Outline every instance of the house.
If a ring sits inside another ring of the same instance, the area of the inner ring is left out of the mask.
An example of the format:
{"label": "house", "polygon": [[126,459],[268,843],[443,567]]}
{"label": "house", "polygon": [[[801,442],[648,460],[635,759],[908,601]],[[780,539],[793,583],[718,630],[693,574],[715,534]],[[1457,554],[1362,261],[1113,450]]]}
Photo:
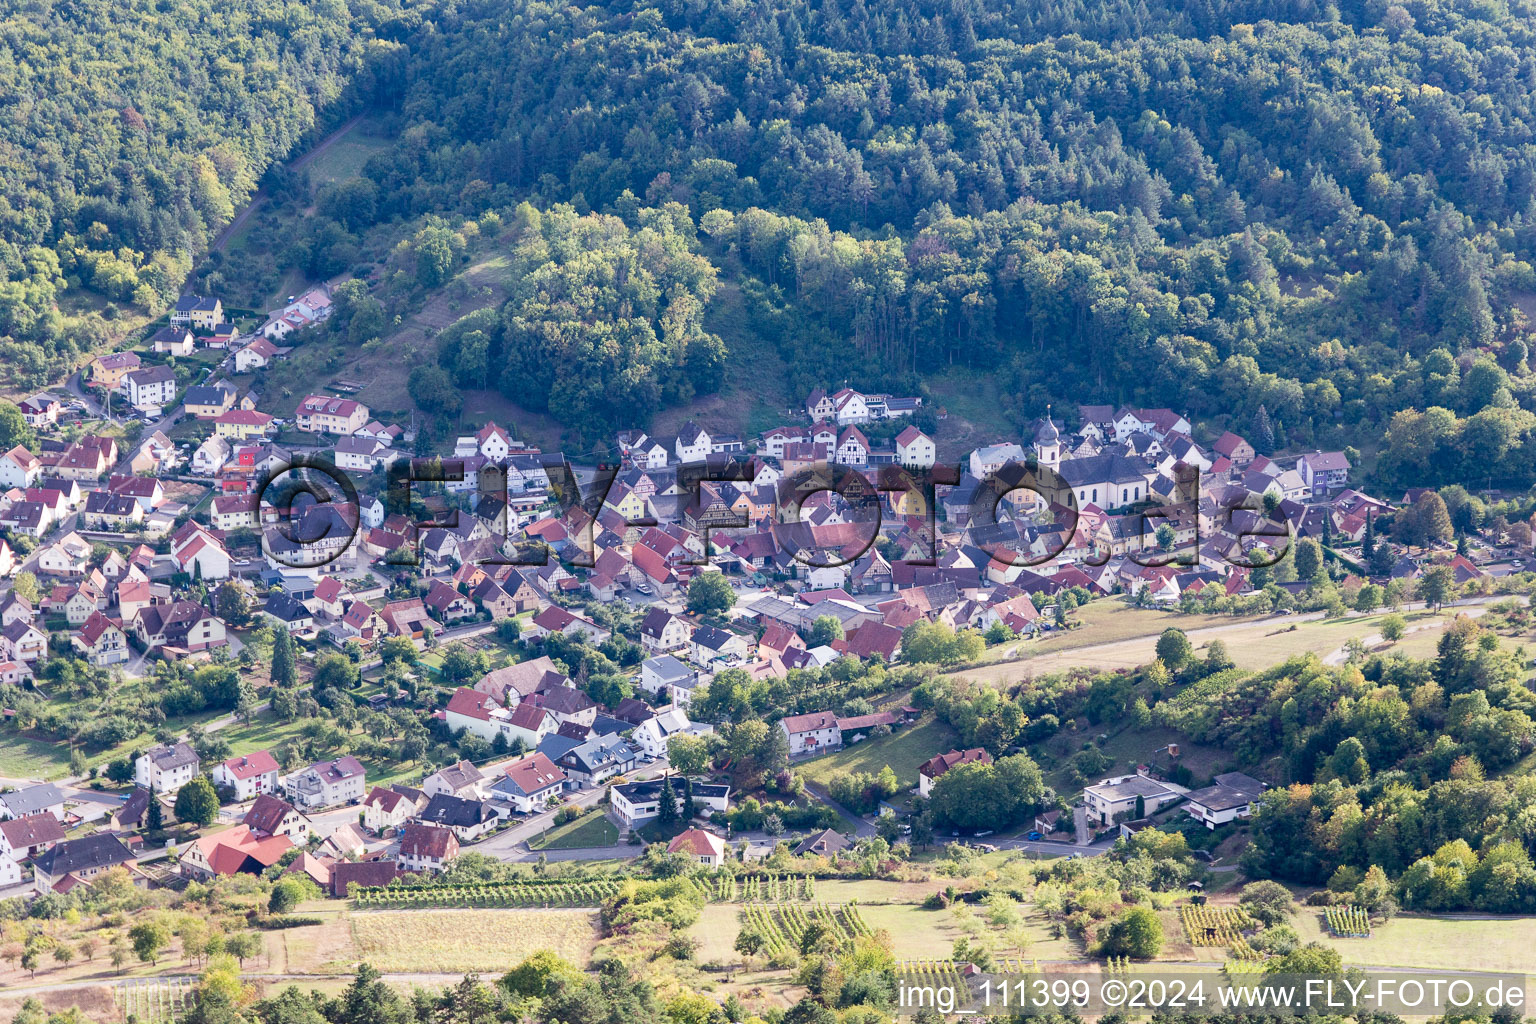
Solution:
{"label": "house", "polygon": [[138,829],[144,824],[151,796],[148,790],[136,786],[126,799],[113,812],[109,818],[109,828],[120,832]]}
{"label": "house", "polygon": [[567,773],[570,784],[576,788],[593,788],[616,775],[633,770],[639,759],[639,752],[628,741],[617,735],[600,736],[594,735],[552,760]]}
{"label": "house", "polygon": [[746,639],[740,635],[714,626],[701,626],[694,630],[690,639],[689,656],[694,663],[703,666],[721,665],[732,666],[745,663],[749,652]]}
{"label": "house", "polygon": [[508,432],[491,421],[483,426],[476,434],[477,449],[480,454],[492,462],[498,463],[507,458],[512,447],[515,443]]}
{"label": "house", "polygon": [[174,793],[198,774],[200,761],[193,747],[183,740],[173,744],[156,746],[141,754],[135,759],[135,783],[154,793]]}
{"label": "house", "polygon": [[18,619],[0,628],[0,660],[20,662],[30,664],[46,658],[48,654],[48,637],[41,629],[29,622]]}
{"label": "house", "polygon": [[115,621],[99,611],[94,611],[71,639],[72,645],[91,664],[102,667],[127,661],[130,655],[126,634]]}
{"label": "house", "polygon": [[188,326],[201,331],[211,332],[224,322],[222,302],[218,298],[194,295],[183,295],[178,299],[169,316],[170,323]]}
{"label": "house", "polygon": [[1188,793],[1186,809],[1192,817],[1204,823],[1208,829],[1250,816],[1252,805],[1265,788],[1263,783],[1241,772],[1229,772],[1215,776],[1212,785]]}
{"label": "house", "polygon": [[342,435],[352,435],[369,421],[370,415],[366,406],[354,400],[310,394],[299,402],[296,412],[296,425],[301,431]]}
{"label": "house", "polygon": [[857,427],[847,426],[837,440],[833,460],[840,465],[860,467],[869,464],[871,446],[866,436]]}
{"label": "house", "polygon": [[779,721],[779,728],[785,733],[791,757],[809,755],[839,749],[842,744],[841,736],[836,717],[832,712],[825,711],[785,717]]}
{"label": "house", "polygon": [[729,810],[730,785],[698,782],[682,777],[674,777],[667,780],[652,780],[616,785],[609,790],[613,812],[626,827],[634,828],[659,816],[664,787],[670,781],[673,798],[679,811],[685,806],[687,793],[691,789],[696,813],[706,817]]}
{"label": "house", "polygon": [[401,834],[398,861],[401,870],[418,873],[435,873],[441,871],[459,855],[459,841],[453,829],[415,822],[406,824]]}
{"label": "house", "polygon": [[481,799],[481,788],[486,776],[468,760],[462,760],[456,764],[445,767],[424,780],[421,788],[429,797],[444,793],[467,799]]}
{"label": "house", "polygon": [[494,622],[512,618],[518,613],[515,599],[496,581],[487,577],[471,590],[471,597]]}
{"label": "house", "polygon": [[1109,825],[1120,819],[1143,818],[1184,796],[1187,791],[1171,784],[1157,781],[1144,774],[1139,773],[1104,780],[1097,785],[1086,787],[1083,792],[1084,802],[1090,822],[1102,825]]}
{"label": "house", "polygon": [[291,633],[298,634],[308,633],[314,629],[313,614],[304,604],[285,593],[273,593],[267,599],[261,610],[262,614],[275,624]]}
{"label": "house", "polygon": [[537,813],[557,798],[567,779],[566,773],[556,765],[543,753],[536,752],[504,766],[503,775],[490,786],[488,795],[492,799],[509,803],[517,813],[526,815]]}
{"label": "house", "polygon": [[170,604],[148,605],[140,609],[132,625],[132,631],[144,647],[151,650],[168,647],[176,651],[196,652],[227,644],[226,624],[200,604],[192,601],[176,601]]}
{"label": "house", "polygon": [[376,834],[401,827],[416,814],[418,807],[415,801],[397,790],[375,786],[370,791],[363,804],[363,825]]}
{"label": "house", "polygon": [[39,539],[46,536],[56,518],[47,504],[39,501],[22,500],[14,502],[8,509],[0,511],[0,526],[20,535]]}
{"label": "house", "polygon": [[235,799],[242,802],[263,793],[275,793],[278,783],[280,767],[269,751],[261,750],[250,754],[231,757],[215,767],[210,775],[215,784],[230,787],[235,793]]}
{"label": "house", "polygon": [[421,599],[414,598],[386,603],[379,611],[379,616],[389,630],[391,634],[417,640],[424,640],[427,630],[435,626]]}
{"label": "house", "polygon": [[184,877],[199,880],[207,880],[217,877],[231,877],[240,873],[259,875],[274,864],[295,845],[293,841],[285,835],[263,836],[256,833],[243,823],[223,831],[205,835],[193,842],[182,855],[178,865],[179,873]]}
{"label": "house", "polygon": [[433,580],[427,593],[422,600],[426,608],[440,621],[446,624],[455,620],[475,615],[475,607],[472,600],[440,580]]}
{"label": "house", "polygon": [[99,356],[92,360],[87,371],[90,381],[94,384],[113,391],[118,390],[124,375],[141,367],[141,357],[135,352],[125,352]]}
{"label": "house", "polygon": [[270,793],[260,793],[241,822],[257,833],[274,836],[280,835],[290,837],[295,845],[304,845],[308,840],[311,826],[308,818],[290,803]]}
{"label": "house", "polygon": [[81,838],[59,842],[34,859],[34,890],[40,894],[50,892],[72,875],[77,882],[87,882],[117,866],[124,865],[133,867],[134,856],[119,838],[109,833],[97,833]]}
{"label": "house", "polygon": [[936,755],[919,765],[919,795],[925,798],[929,796],[934,782],[951,768],[959,764],[977,763],[986,764],[992,760],[986,749],[972,748],[963,751],[954,750]]}
{"label": "house", "polygon": [[389,451],[388,446],[374,438],[357,435],[349,435],[338,439],[334,447],[334,462],[338,468],[352,470],[364,473],[372,472],[384,458]]}
{"label": "house", "polygon": [[195,475],[209,477],[216,475],[229,461],[232,455],[232,449],[225,437],[216,434],[208,437],[193,452],[190,462],[190,470]]}
{"label": "house", "polygon": [[50,394],[43,392],[21,401],[17,407],[27,425],[34,427],[47,426],[56,423],[63,407],[59,400]]}
{"label": "house", "polygon": [[929,469],[936,463],[936,447],[933,440],[915,426],[909,425],[896,436],[896,456],[898,464],[913,469]]}
{"label": "house", "polygon": [[655,653],[664,653],[682,649],[689,644],[691,629],[687,621],[659,606],[652,606],[647,610],[640,627],[641,644],[645,650]]}
{"label": "house", "polygon": [[177,357],[185,357],[191,355],[194,350],[194,338],[191,332],[184,327],[172,325],[160,328],[149,339],[155,354],[164,354]]}
{"label": "house", "polygon": [[162,364],[137,369],[125,374],[118,388],[134,408],[142,411],[157,412],[172,401],[176,392],[176,382],[174,373],[170,367]]}
{"label": "house", "polygon": [[260,499],[256,493],[217,495],[212,501],[210,516],[214,528],[226,534],[240,529],[257,530],[260,526],[259,512],[260,508]]}
{"label": "house", "polygon": [[289,776],[285,783],[286,792],[297,808],[309,810],[326,808],[349,802],[358,802],[365,796],[365,771],[361,763],[350,754],[333,760],[316,763]]}
{"label": "house", "polygon": [[666,756],[669,738],[674,735],[704,735],[713,732],[712,727],[707,725],[694,725],[683,708],[673,705],[659,710],[652,716],[635,727],[631,739],[649,759],[657,759]]}
{"label": "house", "polygon": [[1212,450],[1221,456],[1227,459],[1235,466],[1242,468],[1253,462],[1256,457],[1255,449],[1244,439],[1230,431],[1225,431],[1212,446]]}
{"label": "house", "polygon": [[1297,471],[1315,498],[1324,497],[1331,491],[1348,486],[1350,463],[1343,452],[1314,452],[1300,457],[1297,464]]}
{"label": "house", "polygon": [[493,805],[488,802],[461,798],[445,793],[441,793],[431,798],[418,817],[421,822],[441,826],[452,830],[461,842],[470,842],[488,833],[497,823],[499,816]]}
{"label": "house", "polygon": [[838,854],[852,846],[851,841],[844,835],[831,829],[827,829],[803,839],[792,851],[795,856],[812,855],[833,858]]}
{"label": "house", "polygon": [[94,490],[87,495],[85,507],[82,511],[83,528],[124,533],[142,519],[144,513],[141,505],[129,495],[117,494],[102,490]]}
{"label": "house", "polygon": [[511,747],[521,743],[525,749],[533,748],[558,727],[554,717],[542,708],[530,703],[519,703],[511,709],[503,708],[491,695],[467,688],[459,688],[450,700],[445,711],[445,721],[451,731],[465,730],[490,742],[499,734]]}
{"label": "house", "polygon": [[675,451],[679,462],[685,464],[705,461],[712,451],[712,442],[709,433],[692,420],[685,423],[680,429],[675,442]]}
{"label": "house", "polygon": [[0,490],[24,489],[33,485],[41,470],[41,463],[25,446],[16,445],[0,456]]}
{"label": "house", "polygon": [[5,818],[18,818],[41,813],[49,813],[62,822],[65,818],[65,800],[62,792],[54,783],[43,783],[0,795],[0,814]]}
{"label": "house", "polygon": [[283,359],[292,349],[280,346],[269,337],[263,335],[237,351],[235,355],[235,372],[241,374],[264,368],[273,362]]}
{"label": "house", "polygon": [[230,440],[245,441],[264,436],[273,429],[274,417],[269,414],[255,410],[231,409],[215,416],[213,420],[217,437]]}
{"label": "house", "polygon": [[642,661],[638,685],[643,689],[659,698],[665,696],[674,703],[687,704],[687,700],[679,701],[674,694],[675,689],[680,688],[690,696],[698,675],[697,671],[670,655],[665,654]]}
{"label": "house", "polygon": [[15,862],[39,855],[66,838],[66,833],[58,818],[52,814],[44,812],[10,819],[0,823],[0,856]]}
{"label": "house", "polygon": [[726,847],[724,840],[719,836],[699,828],[689,828],[671,840],[666,848],[668,853],[680,853],[692,858],[702,865],[714,867],[724,864]]}
{"label": "house", "polygon": [[595,645],[606,641],[611,634],[590,620],[573,614],[557,605],[550,605],[529,620],[524,635],[538,641],[556,632],[571,637],[585,634],[588,642]]}

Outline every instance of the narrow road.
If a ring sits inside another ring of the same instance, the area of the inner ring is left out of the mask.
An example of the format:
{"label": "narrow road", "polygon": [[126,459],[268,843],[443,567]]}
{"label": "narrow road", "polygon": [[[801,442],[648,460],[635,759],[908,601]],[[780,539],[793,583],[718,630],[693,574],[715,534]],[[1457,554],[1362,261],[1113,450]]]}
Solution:
{"label": "narrow road", "polygon": [[825,788],[819,784],[806,780],[805,789],[822,802],[832,808],[847,822],[854,827],[856,838],[870,838],[876,835],[876,831],[873,825],[833,799]]}

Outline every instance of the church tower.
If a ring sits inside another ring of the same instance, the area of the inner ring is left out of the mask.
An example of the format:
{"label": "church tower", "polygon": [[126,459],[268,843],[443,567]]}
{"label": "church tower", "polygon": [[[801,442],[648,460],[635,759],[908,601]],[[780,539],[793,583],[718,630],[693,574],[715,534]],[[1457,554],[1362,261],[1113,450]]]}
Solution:
{"label": "church tower", "polygon": [[1054,471],[1058,468],[1061,457],[1061,443],[1059,431],[1052,419],[1049,405],[1047,405],[1047,414],[1035,433],[1032,446],[1034,453],[1039,464]]}

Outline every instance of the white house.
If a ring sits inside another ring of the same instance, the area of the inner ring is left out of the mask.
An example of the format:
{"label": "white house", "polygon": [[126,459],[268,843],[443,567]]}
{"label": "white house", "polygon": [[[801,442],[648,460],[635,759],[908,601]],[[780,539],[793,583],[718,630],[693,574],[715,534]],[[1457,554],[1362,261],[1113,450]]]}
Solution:
{"label": "white house", "polygon": [[684,424],[680,430],[675,443],[675,450],[679,463],[704,462],[712,449],[712,441],[709,434],[702,427],[690,420]]}
{"label": "white house", "polygon": [[690,720],[685,710],[674,705],[658,711],[656,715],[636,726],[631,738],[649,758],[658,758],[666,755],[668,740],[671,736],[681,734],[706,735],[712,732],[712,727],[706,724],[694,725]]}
{"label": "white house", "polygon": [[424,780],[422,790],[430,797],[443,793],[467,799],[482,799],[482,785],[486,777],[468,760],[462,760],[456,764],[445,767]]}
{"label": "white house", "polygon": [[932,467],[936,461],[936,447],[934,441],[915,426],[908,426],[896,436],[897,462],[904,466],[915,469],[924,469]]}
{"label": "white house", "polygon": [[381,833],[389,829],[399,828],[412,818],[419,809],[415,800],[396,790],[375,786],[369,793],[364,802],[363,819],[364,826],[375,833]]}
{"label": "white house", "polygon": [[693,682],[697,675],[696,671],[671,655],[664,654],[643,661],[637,685],[651,694],[659,695],[667,692],[675,685]]}
{"label": "white house", "polygon": [[167,365],[153,365],[132,371],[123,377],[120,389],[133,407],[143,411],[156,411],[171,402],[176,392],[176,383],[174,373]]}
{"label": "white house", "polygon": [[1107,779],[1084,790],[1084,802],[1090,821],[1103,825],[1113,824],[1117,819],[1144,817],[1179,799],[1188,791],[1173,784],[1157,781],[1143,774],[1135,774]]}
{"label": "white house", "polygon": [[1211,786],[1188,792],[1186,808],[1191,816],[1205,824],[1208,829],[1250,816],[1253,803],[1265,788],[1263,783],[1241,772],[1228,772],[1216,776]]}
{"label": "white house", "polygon": [[724,863],[726,853],[725,842],[721,837],[699,828],[690,828],[670,841],[667,848],[668,853],[683,853],[705,866],[718,866]]}
{"label": "white house", "polygon": [[419,873],[435,873],[443,870],[457,857],[459,850],[459,841],[453,829],[417,822],[411,822],[405,826],[401,834],[398,861],[402,870]]}
{"label": "white house", "polygon": [[840,748],[842,743],[836,717],[830,710],[782,718],[779,724],[787,739],[791,756],[811,754]]}
{"label": "white house", "polygon": [[937,754],[919,766],[919,794],[925,798],[929,796],[934,782],[951,768],[961,764],[974,763],[990,763],[991,759],[987,751],[981,747],[964,750],[952,750],[946,753]]}
{"label": "white house", "polygon": [[561,791],[567,778],[566,773],[551,761],[545,754],[536,752],[503,767],[503,777],[495,781],[489,788],[489,798],[510,804],[519,814],[532,814],[544,809]]}
{"label": "white house", "polygon": [[249,800],[261,793],[272,793],[276,791],[279,775],[279,765],[269,752],[262,750],[251,754],[232,757],[216,766],[211,773],[212,780],[217,784],[226,786],[234,790],[237,801]]}
{"label": "white house", "polygon": [[[609,791],[610,799],[615,816],[628,827],[634,827],[658,817],[665,781],[657,779],[612,786]],[[695,812],[704,817],[729,810],[729,784],[716,784],[691,781],[678,776],[670,780],[676,807],[680,810],[684,807],[687,791],[691,787]]]}
{"label": "white house", "polygon": [[198,774],[200,762],[196,751],[184,740],[171,745],[160,745],[140,754],[135,763],[135,783],[153,793],[174,793]]}
{"label": "white house", "polygon": [[345,755],[332,761],[316,763],[289,776],[285,784],[288,794],[296,807],[302,809],[326,808],[352,801],[359,801],[365,796],[365,771],[361,763],[352,755]]}

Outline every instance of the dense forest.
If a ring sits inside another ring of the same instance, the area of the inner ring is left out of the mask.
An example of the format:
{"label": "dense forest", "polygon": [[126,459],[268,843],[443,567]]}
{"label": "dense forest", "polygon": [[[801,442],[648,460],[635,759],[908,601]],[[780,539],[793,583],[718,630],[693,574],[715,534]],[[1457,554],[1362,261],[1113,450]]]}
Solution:
{"label": "dense forest", "polygon": [[[1536,61],[1530,5],[1253,0],[1027,5],[998,1],[617,0],[597,7],[483,0],[314,5],[248,0],[233,9],[130,17],[107,29],[100,3],[36,9],[5,23],[6,153],[0,225],[0,325],[13,366],[40,368],[91,347],[122,303],[157,311],[191,269],[193,284],[235,280],[200,256],[209,236],[260,183],[307,215],[277,261],[319,279],[386,260],[383,247],[429,223],[449,227],[519,207],[616,218],[630,236],[647,228],[641,211],[666,209],[675,234],[739,290],[755,331],[781,351],[791,393],[836,380],[919,391],[933,370],[957,365],[1000,381],[1011,419],[1022,424],[1047,400],[1164,403],[1251,433],[1262,448],[1349,443],[1381,452],[1380,477],[1393,483],[1536,483],[1527,304],[1536,301],[1536,149],[1532,136]],[[369,104],[396,140],[355,178],[309,191],[271,166],[317,126]],[[502,310],[493,352],[519,359],[523,340],[545,346],[563,317],[612,336],[629,316],[620,287],[580,303]],[[615,408],[585,402],[584,361],[567,359],[533,389],[523,372],[484,374],[515,399],[559,395],[551,411],[588,436],[610,429]],[[636,389],[596,388],[634,420],[715,386],[723,357],[712,341],[664,383],[645,370]],[[685,332],[700,329],[690,293]],[[76,290],[89,302],[55,304]]]}
{"label": "dense forest", "polygon": [[17,383],[35,385],[103,341],[119,313],[159,314],[179,293],[195,258],[253,193],[270,164],[288,154],[326,118],[387,95],[402,67],[400,42],[416,24],[410,0],[302,2],[298,0],[237,0],[233,3],[78,0],[73,3],[12,5],[0,25],[0,357]]}
{"label": "dense forest", "polygon": [[[1526,320],[1516,303],[1533,287],[1532,13],[1523,5],[1231,3],[1028,6],[966,0],[906,4],[620,0],[598,7],[468,2],[445,4],[411,40],[395,146],[365,167],[375,196],[368,224],[432,213],[475,216],[525,199],[618,215],[634,228],[639,208],[684,202],[722,267],[737,269],[756,326],[779,345],[799,390],[834,378],[919,388],[924,374],[956,363],[1001,376],[1021,421],[1049,397],[1167,403],[1273,437],[1273,445],[1386,440],[1385,473],[1426,483],[1455,479],[1469,463],[1508,483],[1530,483]],[[316,237],[337,227],[322,215],[311,227]]]}

